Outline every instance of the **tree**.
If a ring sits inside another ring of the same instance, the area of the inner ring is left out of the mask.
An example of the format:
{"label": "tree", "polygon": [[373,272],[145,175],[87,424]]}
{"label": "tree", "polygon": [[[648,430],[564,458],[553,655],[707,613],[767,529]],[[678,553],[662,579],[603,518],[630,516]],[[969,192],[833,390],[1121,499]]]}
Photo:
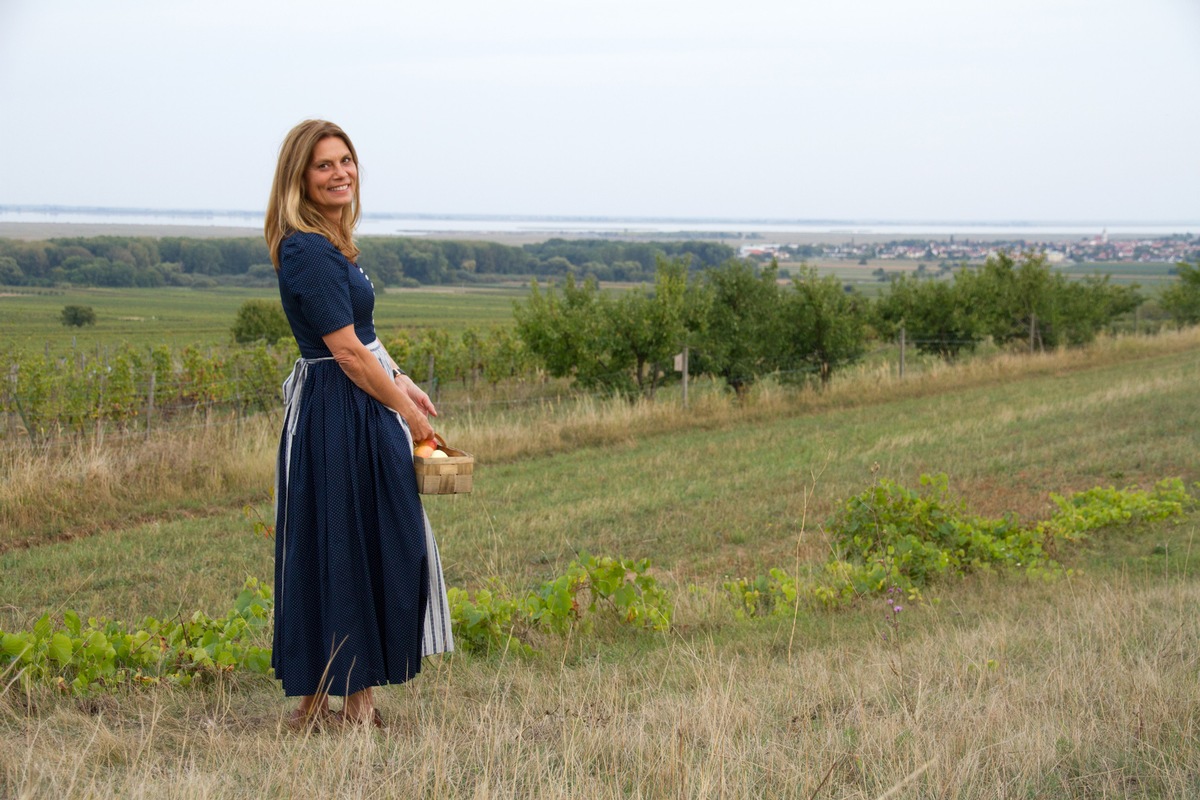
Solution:
{"label": "tree", "polygon": [[774,372],[779,363],[780,345],[777,328],[780,308],[780,294],[777,284],[777,266],[774,261],[759,272],[751,261],[732,259],[722,266],[705,271],[702,304],[705,311],[699,326],[702,330],[698,338],[694,363],[698,372],[719,376],[742,400],[752,384],[762,376]]}
{"label": "tree", "polygon": [[1115,286],[1110,283],[1110,275],[1091,275],[1078,282],[1068,282],[1059,274],[1058,281],[1060,316],[1056,338],[1076,347],[1094,341],[1095,335],[1116,318],[1133,311],[1144,301],[1138,293],[1136,286]]}
{"label": "tree", "polygon": [[1045,337],[1045,331],[1051,327],[1056,316],[1055,298],[1051,288],[1052,280],[1048,264],[1041,254],[1026,254],[1019,266],[1006,251],[989,257],[981,269],[974,272],[962,271],[956,275],[956,284],[962,288],[962,299],[978,316],[982,330],[1001,346],[1016,341],[1027,342],[1032,347],[1038,344],[1050,344]]}
{"label": "tree", "polygon": [[425,284],[436,284],[444,281],[449,271],[449,263],[437,243],[404,241],[404,248],[400,257],[402,274]]}
{"label": "tree", "polygon": [[81,327],[89,325],[94,325],[96,321],[96,315],[93,308],[89,306],[73,305],[67,305],[62,309],[60,317],[61,321],[64,326],[70,326]]}
{"label": "tree", "polygon": [[535,278],[527,302],[513,305],[517,333],[527,348],[553,377],[570,377],[582,388],[591,389],[603,387],[621,389],[620,382],[621,371],[615,370],[605,357],[598,285],[594,279],[588,279],[581,285],[577,285],[573,273],[567,273],[561,293],[551,287],[543,294]]}
{"label": "tree", "polygon": [[1200,323],[1200,260],[1195,266],[1181,261],[1176,270],[1179,280],[1161,293],[1159,303],[1179,327]]}
{"label": "tree", "polygon": [[16,260],[10,256],[0,256],[0,285],[19,285],[23,283],[25,278],[24,274]]}
{"label": "tree", "polygon": [[962,285],[934,279],[919,279],[906,275],[897,275],[893,279],[888,292],[877,301],[873,309],[876,327],[882,334],[892,336],[903,326],[907,336],[920,352],[936,354],[953,361],[962,351],[972,351],[980,337],[981,323],[973,310],[974,306],[966,299]]}
{"label": "tree", "polygon": [[259,299],[245,300],[238,311],[231,331],[236,342],[245,343],[261,341],[272,344],[291,335],[291,329],[281,306],[277,302]]}
{"label": "tree", "polygon": [[982,332],[990,335],[997,344],[1019,343],[1030,348],[1078,345],[1091,341],[1099,331],[1117,317],[1135,309],[1141,301],[1134,287],[1119,287],[1111,285],[1107,276],[1092,276],[1078,282],[1069,281],[1062,273],[1052,272],[1043,254],[1026,253],[1019,264],[1004,252],[989,259],[979,272],[960,271],[955,277],[956,290],[961,288],[961,301],[979,317]]}
{"label": "tree", "polygon": [[554,377],[571,377],[581,388],[603,391],[628,397],[653,396],[665,375],[665,365],[685,339],[685,304],[687,296],[687,262],[683,259],[669,260],[659,257],[654,291],[632,290],[618,294],[600,292],[594,277],[577,284],[573,274],[568,273],[560,294],[553,289],[543,294],[535,280],[528,302],[516,306],[517,333],[527,348]]}
{"label": "tree", "polygon": [[185,272],[201,275],[219,275],[223,270],[223,258],[221,250],[214,243],[207,241],[196,241],[184,239],[180,248],[180,260],[183,264]]}
{"label": "tree", "polygon": [[643,396],[652,397],[665,374],[666,365],[680,348],[685,338],[684,311],[687,283],[687,259],[668,260],[659,256],[656,269],[655,289],[652,294],[630,291],[611,299],[605,298],[601,305],[614,354],[631,362],[633,377],[638,390]]}
{"label": "tree", "polygon": [[865,351],[866,322],[865,305],[857,294],[846,290],[838,279],[832,276],[821,278],[813,267],[802,267],[793,282],[792,291],[783,293],[781,311],[782,340],[785,344],[780,365],[789,370],[802,369],[805,379],[809,373],[818,375],[822,385],[827,385],[835,369],[857,361]]}
{"label": "tree", "polygon": [[482,342],[484,353],[483,376],[494,389],[502,379],[521,376],[530,364],[530,355],[520,339],[511,328],[492,328]]}

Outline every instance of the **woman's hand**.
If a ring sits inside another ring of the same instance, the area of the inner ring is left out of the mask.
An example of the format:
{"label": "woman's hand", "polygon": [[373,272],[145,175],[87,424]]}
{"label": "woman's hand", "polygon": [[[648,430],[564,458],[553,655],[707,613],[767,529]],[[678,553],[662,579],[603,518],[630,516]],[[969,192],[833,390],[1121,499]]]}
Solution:
{"label": "woman's hand", "polygon": [[425,391],[406,374],[401,374],[394,379],[398,387],[407,394],[417,408],[427,415],[437,416],[436,408]]}
{"label": "woman's hand", "polygon": [[412,416],[404,416],[405,420],[408,424],[409,430],[412,436],[414,445],[428,439],[433,438],[434,434],[433,428],[423,414],[416,414]]}

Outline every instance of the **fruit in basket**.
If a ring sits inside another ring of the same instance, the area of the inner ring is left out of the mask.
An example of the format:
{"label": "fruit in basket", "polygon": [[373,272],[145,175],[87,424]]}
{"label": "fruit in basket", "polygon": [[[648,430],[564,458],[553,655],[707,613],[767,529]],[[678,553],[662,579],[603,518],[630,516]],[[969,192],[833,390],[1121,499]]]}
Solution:
{"label": "fruit in basket", "polygon": [[430,457],[435,458],[448,458],[448,453],[441,449],[436,449]]}
{"label": "fruit in basket", "polygon": [[413,455],[425,458],[432,457],[437,450],[437,440],[431,437],[417,443],[414,447]]}

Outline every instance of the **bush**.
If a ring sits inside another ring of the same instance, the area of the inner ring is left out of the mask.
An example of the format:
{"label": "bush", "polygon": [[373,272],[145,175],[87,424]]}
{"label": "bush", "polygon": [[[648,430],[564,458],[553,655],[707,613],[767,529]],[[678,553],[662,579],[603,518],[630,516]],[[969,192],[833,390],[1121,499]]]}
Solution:
{"label": "bush", "polygon": [[239,343],[262,341],[272,344],[291,335],[291,330],[285,315],[279,303],[260,299],[252,299],[244,302],[239,309],[232,330],[233,338]]}
{"label": "bush", "polygon": [[61,321],[64,326],[70,326],[81,327],[89,325],[94,325],[96,321],[96,315],[93,308],[89,306],[71,305],[67,305],[62,309],[61,316]]}

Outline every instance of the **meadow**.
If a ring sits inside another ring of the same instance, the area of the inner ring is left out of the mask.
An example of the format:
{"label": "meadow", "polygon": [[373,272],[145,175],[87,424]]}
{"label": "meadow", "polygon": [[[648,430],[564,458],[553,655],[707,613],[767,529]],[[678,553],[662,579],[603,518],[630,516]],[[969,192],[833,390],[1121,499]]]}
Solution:
{"label": "meadow", "polygon": [[[989,572],[934,586],[900,611],[872,596],[841,610],[802,609],[783,617],[741,619],[721,586],[726,579],[823,562],[832,548],[824,523],[842,500],[885,478],[915,487],[924,473],[945,472],[953,494],[975,513],[1040,520],[1053,508],[1048,495],[1102,486],[1149,486],[1164,476],[1198,481],[1200,330],[1149,337],[1103,338],[1090,348],[1026,356],[997,354],[954,366],[936,365],[902,379],[885,363],[840,374],[826,392],[789,391],[765,383],[741,406],[719,391],[700,391],[686,413],[674,402],[632,404],[595,400],[453,416],[441,428],[449,441],[478,455],[474,493],[426,499],[451,585],[525,587],[554,576],[580,551],[652,560],[651,574],[672,592],[677,607],[670,631],[642,633],[601,617],[592,630],[534,636],[539,655],[461,653],[428,662],[425,675],[379,694],[384,730],[290,734],[281,725],[289,704],[268,678],[233,672],[207,688],[130,688],[86,698],[8,687],[0,698],[0,797],[426,797],[1173,798],[1200,794],[1200,586],[1194,546],[1199,515],[1105,529],[1055,555],[1074,571],[1053,579]],[[5,466],[0,506],[9,520],[0,537],[0,629],[13,630],[65,609],[123,619],[223,612],[247,575],[270,578],[274,545],[251,525],[268,513],[276,418],[172,432],[100,452],[90,445]]]}
{"label": "meadow", "polygon": [[[171,287],[147,289],[78,288],[45,290],[9,289],[0,292],[0,338],[7,350],[61,353],[77,347],[88,349],[166,344],[176,349],[189,345],[202,347],[229,344],[232,340],[231,330],[239,307],[248,299],[278,300],[278,291],[272,288],[221,287],[200,289]],[[396,329],[440,328],[456,334],[469,327],[481,329],[511,322],[513,301],[524,297],[528,287],[429,287],[382,291],[377,295],[375,317],[380,334]],[[66,305],[90,306],[96,313],[96,324],[82,328],[63,326],[60,315]]]}

